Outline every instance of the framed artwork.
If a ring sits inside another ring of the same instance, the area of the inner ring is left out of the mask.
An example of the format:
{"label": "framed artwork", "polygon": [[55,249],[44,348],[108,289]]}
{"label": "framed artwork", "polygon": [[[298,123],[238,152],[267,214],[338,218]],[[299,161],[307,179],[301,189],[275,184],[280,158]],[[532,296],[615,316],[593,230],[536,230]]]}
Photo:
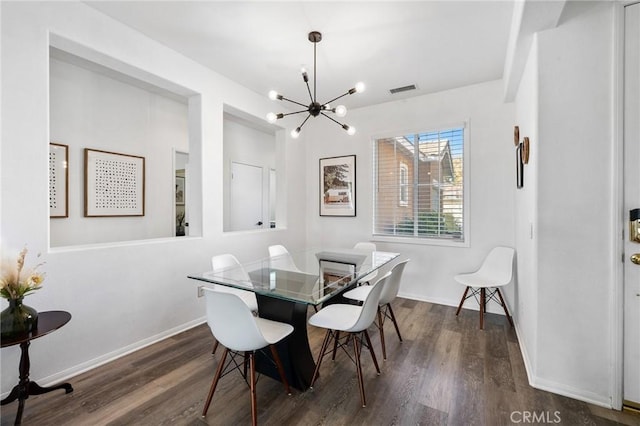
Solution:
{"label": "framed artwork", "polygon": [[181,176],[176,176],[175,179],[175,204],[178,205],[185,205],[185,177]]}
{"label": "framed artwork", "polygon": [[319,175],[320,183],[320,216],[356,216],[356,155],[350,155],[348,156],[325,158],[320,159]]}
{"label": "framed artwork", "polygon": [[50,143],[49,156],[49,209],[51,218],[64,218],[68,217],[68,146],[56,143]]}
{"label": "framed artwork", "polygon": [[85,149],[85,201],[84,208],[86,217],[123,216],[144,216],[145,192],[145,161],[144,157],[90,149]]}
{"label": "framed artwork", "polygon": [[522,144],[522,161],[524,164],[528,164],[529,160],[530,150],[530,142],[529,137],[524,137]]}

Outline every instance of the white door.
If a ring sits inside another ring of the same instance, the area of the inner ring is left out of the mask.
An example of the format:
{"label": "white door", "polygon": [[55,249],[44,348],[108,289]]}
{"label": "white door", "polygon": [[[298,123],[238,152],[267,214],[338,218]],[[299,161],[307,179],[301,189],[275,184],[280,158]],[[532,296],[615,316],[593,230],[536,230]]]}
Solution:
{"label": "white door", "polygon": [[230,206],[230,219],[229,223],[231,231],[248,230],[264,227],[263,212],[263,171],[262,167],[232,162],[231,167]]}
{"label": "white door", "polygon": [[[640,207],[640,4],[625,6],[625,33],[624,124],[624,203],[626,220],[629,221],[629,211]],[[624,312],[624,385],[623,396],[625,404],[633,407],[640,408],[640,265],[632,262],[630,257],[634,254],[640,253],[640,243],[630,241],[627,231],[624,246],[624,280],[625,288],[624,295],[625,301]]]}

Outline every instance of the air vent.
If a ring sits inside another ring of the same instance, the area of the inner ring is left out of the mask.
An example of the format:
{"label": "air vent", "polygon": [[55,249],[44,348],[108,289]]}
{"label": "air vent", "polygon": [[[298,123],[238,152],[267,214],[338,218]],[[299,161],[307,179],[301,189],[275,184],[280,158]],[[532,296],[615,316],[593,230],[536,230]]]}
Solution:
{"label": "air vent", "polygon": [[409,85],[401,87],[390,89],[390,93],[393,94],[399,93],[412,90],[416,90],[416,87],[413,83],[412,85]]}

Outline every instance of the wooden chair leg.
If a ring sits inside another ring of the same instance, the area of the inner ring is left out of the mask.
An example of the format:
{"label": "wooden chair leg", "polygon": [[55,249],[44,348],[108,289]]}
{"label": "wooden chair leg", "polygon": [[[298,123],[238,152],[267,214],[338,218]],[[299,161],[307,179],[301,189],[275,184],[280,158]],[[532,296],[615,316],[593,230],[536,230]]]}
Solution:
{"label": "wooden chair leg", "polygon": [[[370,352],[373,360],[374,365],[376,369],[378,375],[380,375],[380,371],[376,356],[371,343],[369,335],[366,329],[363,332]],[[357,340],[356,336],[355,338],[354,336],[354,341]]]}
{"label": "wooden chair leg", "polygon": [[384,326],[382,310],[380,306],[379,305],[377,313],[380,337],[381,344],[383,356],[383,360],[387,360],[386,351],[385,341],[384,334],[384,330],[383,326]]}
{"label": "wooden chair leg", "polygon": [[496,291],[499,297],[500,301],[501,304],[504,310],[506,316],[512,328],[514,325],[512,318],[509,313],[507,309],[506,304],[502,296],[501,292],[499,288],[496,288]]}
{"label": "wooden chair leg", "polygon": [[356,336],[354,339],[354,352],[357,371],[357,375],[358,379],[360,393],[362,405],[362,407],[366,407],[366,399],[364,390],[364,386],[361,366],[360,353],[359,340]]}
{"label": "wooden chair leg", "polygon": [[471,287],[467,286],[464,293],[462,297],[459,305],[456,312],[456,315],[457,317],[462,307],[464,302],[466,299],[467,294],[470,288]]}
{"label": "wooden chair leg", "polygon": [[215,353],[218,347],[219,343],[217,340],[217,339],[214,338],[214,343],[212,351],[212,354],[216,354]]}
{"label": "wooden chair leg", "polygon": [[291,391],[284,370],[283,366],[276,348],[275,345],[270,345],[271,352],[275,362],[278,371],[282,381],[284,385],[288,395],[291,395]]}
{"label": "wooden chair leg", "polygon": [[332,360],[335,361],[336,353],[339,341],[340,335],[340,331],[336,331],[335,334],[334,345],[333,347]]}
{"label": "wooden chair leg", "polygon": [[207,413],[209,407],[214,393],[218,382],[224,368],[224,364],[228,353],[228,349],[224,347],[224,350],[213,380],[211,385],[210,390],[203,408],[202,417],[205,417]]}
{"label": "wooden chair leg", "polygon": [[393,323],[399,339],[401,343],[403,341],[400,332],[399,327],[392,309],[391,304],[387,304],[387,308]]}
{"label": "wooden chair leg", "polygon": [[486,290],[483,286],[480,290],[480,329],[483,329],[484,323],[484,316],[486,308]]}
{"label": "wooden chair leg", "polygon": [[324,353],[325,353],[331,334],[331,330],[327,330],[325,337],[321,346],[320,352],[312,378],[310,386],[310,388],[313,388],[313,386],[317,378],[319,373],[319,369],[321,365]]}
{"label": "wooden chair leg", "polygon": [[256,391],[255,387],[256,383],[255,376],[256,376],[255,365],[255,352],[249,352],[250,376],[250,385],[251,401],[252,423],[253,426],[257,426],[257,408]]}

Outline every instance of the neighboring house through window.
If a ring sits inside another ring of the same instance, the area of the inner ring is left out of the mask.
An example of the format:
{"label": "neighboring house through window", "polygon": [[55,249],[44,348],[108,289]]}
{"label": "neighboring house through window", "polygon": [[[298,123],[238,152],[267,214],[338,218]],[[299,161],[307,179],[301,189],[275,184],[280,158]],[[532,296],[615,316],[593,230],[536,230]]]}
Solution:
{"label": "neighboring house through window", "polygon": [[464,126],[435,131],[427,131],[376,139],[374,143],[374,236],[381,236],[445,240],[458,243],[464,242],[467,231],[465,213],[465,194],[464,157],[466,136]]}

